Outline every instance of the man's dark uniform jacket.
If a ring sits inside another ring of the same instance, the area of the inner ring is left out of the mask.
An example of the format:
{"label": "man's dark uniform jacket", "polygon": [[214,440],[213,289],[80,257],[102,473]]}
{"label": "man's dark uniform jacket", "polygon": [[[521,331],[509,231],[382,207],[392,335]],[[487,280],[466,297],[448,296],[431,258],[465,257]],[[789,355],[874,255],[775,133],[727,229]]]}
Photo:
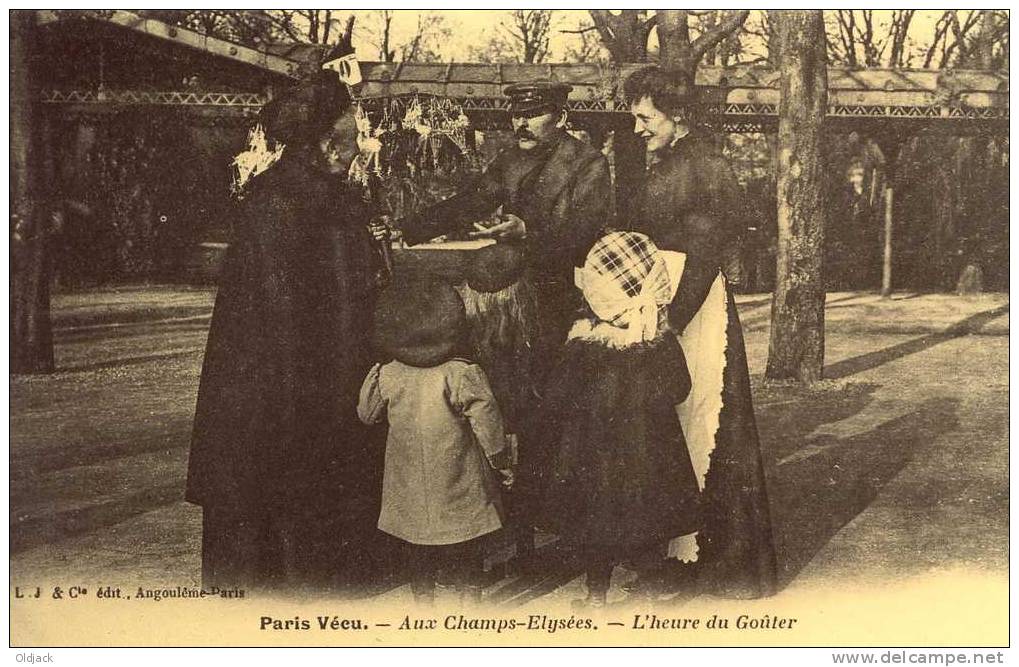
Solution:
{"label": "man's dark uniform jacket", "polygon": [[515,146],[502,151],[471,187],[404,220],[402,225],[405,241],[413,245],[470,225],[485,218],[501,205],[504,213],[513,213],[525,221],[527,233],[523,243],[530,277],[538,289],[543,318],[563,341],[574,310],[573,267],[582,265],[587,253],[605,227],[612,224],[613,200],[608,164],[600,151],[562,131],[553,141],[530,150],[522,150]]}

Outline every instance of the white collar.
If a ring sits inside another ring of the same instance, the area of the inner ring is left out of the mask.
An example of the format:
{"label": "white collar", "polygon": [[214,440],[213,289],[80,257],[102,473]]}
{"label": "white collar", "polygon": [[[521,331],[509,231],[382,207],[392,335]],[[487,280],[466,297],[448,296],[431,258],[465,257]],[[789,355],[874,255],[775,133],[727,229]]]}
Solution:
{"label": "white collar", "polygon": [[678,142],[690,135],[690,127],[684,124],[681,133],[678,133],[676,137],[670,142],[670,148],[675,148]]}

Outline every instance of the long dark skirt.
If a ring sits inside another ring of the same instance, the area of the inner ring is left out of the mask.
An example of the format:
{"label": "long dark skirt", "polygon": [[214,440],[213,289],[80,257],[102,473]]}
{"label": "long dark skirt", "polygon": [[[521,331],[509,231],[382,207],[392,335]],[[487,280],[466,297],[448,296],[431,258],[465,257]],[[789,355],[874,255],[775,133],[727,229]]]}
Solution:
{"label": "long dark skirt", "polygon": [[723,377],[723,394],[719,428],[706,477],[702,497],[703,528],[698,534],[698,556],[699,586],[703,591],[725,597],[752,598],[770,595],[776,591],[777,566],[763,459],[754,414],[744,340],[733,296],[727,292],[728,311],[726,361]]}

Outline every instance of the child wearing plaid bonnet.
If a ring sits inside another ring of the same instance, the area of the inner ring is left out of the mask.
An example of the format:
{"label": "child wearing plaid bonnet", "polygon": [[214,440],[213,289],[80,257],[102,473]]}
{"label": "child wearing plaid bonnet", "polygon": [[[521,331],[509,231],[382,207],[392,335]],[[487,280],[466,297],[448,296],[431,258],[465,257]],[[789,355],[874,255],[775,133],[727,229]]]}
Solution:
{"label": "child wearing plaid bonnet", "polygon": [[591,311],[572,326],[561,360],[548,379],[546,418],[557,422],[559,437],[555,447],[552,479],[546,491],[544,505],[547,524],[582,554],[586,566],[588,595],[583,604],[598,607],[605,603],[614,566],[624,561],[635,563],[643,593],[654,587],[669,539],[694,533],[700,528],[699,488],[675,408],[690,391],[690,376],[676,336],[668,329],[665,309],[675,293],[684,256],[659,250],[647,236],[633,232],[612,232],[596,242],[574,279]]}

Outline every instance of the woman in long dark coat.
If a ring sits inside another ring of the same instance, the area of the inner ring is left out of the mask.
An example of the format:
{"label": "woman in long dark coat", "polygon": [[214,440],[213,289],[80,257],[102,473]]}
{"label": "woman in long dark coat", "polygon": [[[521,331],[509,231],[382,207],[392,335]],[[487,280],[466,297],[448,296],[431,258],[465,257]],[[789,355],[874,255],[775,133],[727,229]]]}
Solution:
{"label": "woman in long dark coat", "polygon": [[674,544],[670,556],[696,558],[700,585],[703,591],[731,597],[757,597],[774,592],[777,569],[762,455],[754,416],[744,342],[733,296],[720,269],[740,234],[744,214],[739,187],[728,164],[706,135],[679,116],[691,95],[655,66],[634,73],[626,82],[626,92],[636,124],[634,130],[646,140],[650,163],[643,187],[627,216],[627,228],[647,234],[661,249],[686,253],[686,261],[676,295],[669,309],[670,324],[680,337],[693,381],[692,393],[679,408],[680,419],[702,490],[701,507],[703,528],[697,535],[696,554],[686,545]]}
{"label": "woman in long dark coat", "polygon": [[186,499],[203,507],[203,584],[209,586],[283,587],[331,583],[339,570],[351,571],[360,541],[372,533],[372,476],[364,455],[365,433],[356,416],[358,389],[369,366],[368,330],[373,294],[372,248],[366,227],[370,215],[359,193],[346,186],[345,169],[355,150],[356,133],[348,91],[330,71],[324,72],[268,105],[259,117],[269,145],[285,146],[277,161],[247,182],[236,212],[233,240],[225,258],[202,371],[189,464]]}

